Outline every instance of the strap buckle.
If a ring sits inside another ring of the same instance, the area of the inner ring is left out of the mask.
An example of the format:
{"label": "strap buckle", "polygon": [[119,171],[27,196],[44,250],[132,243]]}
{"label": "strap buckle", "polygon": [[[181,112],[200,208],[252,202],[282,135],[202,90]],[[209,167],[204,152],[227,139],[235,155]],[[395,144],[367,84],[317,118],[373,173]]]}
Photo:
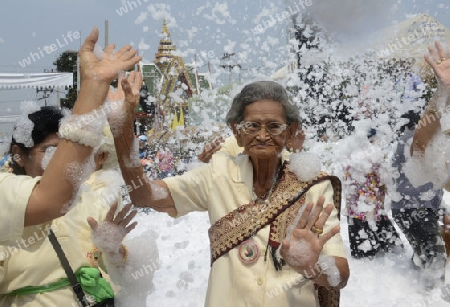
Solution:
{"label": "strap buckle", "polygon": [[72,288],[78,299],[82,307],[92,306],[92,303],[89,296],[85,294],[80,283],[76,283],[72,285]]}
{"label": "strap buckle", "polygon": [[94,306],[96,305],[96,301],[94,297],[88,294],[85,294],[84,299],[87,304],[89,304],[86,306]]}

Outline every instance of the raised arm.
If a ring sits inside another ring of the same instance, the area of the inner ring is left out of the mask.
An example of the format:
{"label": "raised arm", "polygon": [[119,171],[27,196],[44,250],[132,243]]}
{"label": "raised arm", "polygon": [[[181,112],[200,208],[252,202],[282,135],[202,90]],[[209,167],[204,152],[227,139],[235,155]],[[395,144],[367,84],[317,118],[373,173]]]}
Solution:
{"label": "raised arm", "polygon": [[134,205],[140,207],[150,207],[161,212],[166,212],[171,215],[176,215],[175,205],[168,188],[165,182],[161,180],[154,181],[150,181],[144,172],[138,157],[138,148],[133,130],[135,117],[135,110],[139,100],[139,90],[142,83],[142,75],[132,71],[128,77],[119,79],[118,89],[116,93],[109,96],[108,100],[124,101],[121,108],[108,118],[111,126],[116,128],[112,130],[113,133],[115,146],[123,178],[126,184],[131,199]]}
{"label": "raised arm", "polygon": [[[39,224],[58,217],[64,214],[63,208],[69,204],[79,184],[72,178],[78,174],[70,174],[70,170],[76,163],[83,165],[92,152],[92,148],[70,140],[62,139],[59,144],[55,153],[41,179],[32,192],[28,201],[24,222],[25,226]],[[100,60],[94,53],[94,46],[98,39],[98,29],[94,28],[91,33],[86,39],[80,50],[80,70],[82,82],[79,95],[74,108],[72,114],[77,115],[87,114],[101,106],[105,100],[109,89],[110,83],[118,76],[118,72],[125,70],[137,63],[141,58],[136,56],[136,51],[129,46],[124,47],[118,51],[114,52],[114,45],[109,45]],[[83,126],[90,123],[84,122],[79,125],[79,134],[83,134]]]}
{"label": "raised arm", "polygon": [[416,129],[412,145],[411,146],[411,155],[416,154],[423,154],[426,148],[435,135],[441,131],[441,126],[440,121],[441,117],[450,116],[450,64],[448,46],[444,47],[441,43],[436,42],[435,47],[429,47],[429,55],[425,55],[425,60],[430,66],[434,73],[438,83],[438,87],[427,107]]}

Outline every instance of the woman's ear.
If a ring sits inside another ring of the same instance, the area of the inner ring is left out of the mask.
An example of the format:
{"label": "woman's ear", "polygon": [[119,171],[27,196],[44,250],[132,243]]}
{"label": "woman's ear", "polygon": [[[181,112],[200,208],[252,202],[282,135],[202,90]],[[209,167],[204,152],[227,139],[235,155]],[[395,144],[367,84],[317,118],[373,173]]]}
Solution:
{"label": "woman's ear", "polygon": [[231,126],[231,128],[233,132],[235,138],[239,147],[243,147],[242,141],[240,137],[240,133],[238,129],[237,128],[237,123],[232,123]]}
{"label": "woman's ear", "polygon": [[21,167],[24,167],[24,162],[22,158],[21,157],[22,153],[21,148],[17,145],[12,145],[11,151],[12,153],[12,158],[15,163]]}
{"label": "woman's ear", "polygon": [[296,122],[292,122],[294,123],[289,124],[286,131],[287,131],[286,137],[286,141],[287,143],[296,135],[298,127],[298,123]]}
{"label": "woman's ear", "polygon": [[290,151],[295,152],[302,151],[303,141],[304,143],[305,138],[305,134],[303,130],[298,130],[299,125],[297,124],[299,123],[291,123],[288,128],[287,130],[286,143],[286,148]]}

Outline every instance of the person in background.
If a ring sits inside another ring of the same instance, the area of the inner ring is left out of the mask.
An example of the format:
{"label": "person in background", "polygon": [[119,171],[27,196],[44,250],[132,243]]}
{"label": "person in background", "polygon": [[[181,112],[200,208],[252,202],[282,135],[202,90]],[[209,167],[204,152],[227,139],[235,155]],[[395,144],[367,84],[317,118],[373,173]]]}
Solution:
{"label": "person in background", "polygon": [[0,168],[3,168],[5,164],[7,164],[11,157],[9,154],[5,154],[1,160],[0,161]]}
{"label": "person in background", "polygon": [[384,207],[386,192],[386,183],[382,175],[388,172],[385,166],[385,155],[376,142],[377,129],[371,128],[367,132],[367,141],[362,140],[357,143],[359,147],[358,150],[352,152],[346,163],[345,170],[344,184],[343,184],[346,197],[346,213],[348,220],[348,228],[351,254],[354,258],[371,257],[387,252],[391,252],[402,245],[398,234],[394,226],[390,220]]}
{"label": "person in background", "polygon": [[163,147],[161,146],[155,156],[155,162],[158,166],[159,171],[158,178],[161,179],[168,177],[173,175],[174,169],[175,158],[172,152],[167,146]]}
{"label": "person in background", "polygon": [[[450,132],[450,57],[449,42],[445,45],[436,41],[434,46],[429,47],[429,54],[425,54],[425,60],[434,73],[437,81],[437,88],[423,113],[414,133],[413,141],[410,148],[411,160],[415,162],[414,168],[419,170],[420,174],[417,177],[412,174],[410,180],[414,179],[417,186],[431,181],[436,188],[443,187],[445,190],[450,191],[449,163],[450,157],[450,146],[447,136]],[[442,296],[445,300],[450,301],[449,289],[450,279],[450,271],[448,257],[447,260],[445,278],[445,285],[442,289]],[[446,245],[450,246],[447,226],[450,220],[447,212],[443,219],[445,228],[443,233]]]}
{"label": "person in background", "polygon": [[[113,306],[114,294],[110,284],[100,275],[99,264],[106,272],[107,268],[103,265],[103,256],[113,260],[119,257],[120,261],[110,261],[110,265],[123,265],[127,254],[125,246],[118,242],[115,251],[103,254],[95,246],[91,239],[91,228],[87,222],[89,216],[93,229],[98,229],[96,220],[102,221],[106,219],[109,223],[123,229],[124,235],[133,229],[137,223],[128,225],[137,212],[127,215],[132,205],[129,205],[114,218],[117,203],[121,203],[120,187],[122,183],[120,175],[111,132],[108,125],[105,125],[100,143],[94,150],[94,155],[90,162],[95,170],[87,181],[80,186],[79,193],[74,199],[73,208],[63,216],[52,221],[38,225],[25,227],[20,240],[16,240],[15,244],[0,247],[0,305],[13,307],[50,306],[56,302],[62,306],[78,305],[78,298],[71,286],[65,271],[49,237],[53,234],[61,246],[73,272],[81,285],[86,301],[100,303],[104,306]],[[20,144],[13,136],[10,153],[13,157],[13,175],[30,175],[39,179],[51,160],[52,156],[60,141],[57,134],[59,123],[63,116],[59,110],[53,107],[44,107],[27,116],[33,124],[32,141],[23,140]],[[26,146],[31,143],[32,147]]]}
{"label": "person in background", "polygon": [[413,249],[413,262],[416,267],[422,270],[421,275],[421,285],[426,289],[430,289],[441,284],[444,279],[444,270],[446,258],[447,258],[445,248],[440,231],[439,221],[444,213],[441,207],[443,196],[443,192],[442,188],[436,188],[431,182],[415,187],[405,174],[404,166],[407,158],[410,159],[410,150],[415,128],[421,116],[412,110],[401,116],[408,122],[401,126],[399,140],[393,157],[392,166],[398,171],[394,176],[396,192],[391,194],[391,209],[394,220],[403,232],[411,245]]}
{"label": "person in background", "polygon": [[[79,187],[80,181],[69,174],[68,169],[73,170],[73,166],[82,165],[87,158],[92,154],[93,148],[99,141],[101,137],[101,128],[91,121],[79,120],[89,118],[104,102],[109,90],[111,82],[118,76],[119,71],[124,71],[139,62],[141,58],[131,46],[126,46],[115,52],[114,45],[107,46],[100,60],[94,53],[94,47],[98,39],[98,29],[94,28],[85,41],[79,52],[81,64],[80,74],[82,82],[79,94],[70,119],[60,127],[61,139],[55,153],[42,177],[33,169],[24,176],[6,173],[0,174],[0,202],[2,223],[0,223],[0,245],[13,244],[23,236],[24,227],[41,224],[61,216],[66,212],[62,209],[70,204]],[[31,154],[17,155],[16,160],[22,163],[30,163],[35,155],[43,155],[42,148]],[[27,140],[31,140],[30,126],[25,126],[23,133],[18,134],[25,136]],[[4,274],[0,269],[0,279]],[[28,144],[30,149],[34,144]],[[53,142],[53,138],[46,141]],[[89,174],[86,169],[85,174]]]}
{"label": "person in background", "polygon": [[450,157],[450,152],[447,147],[448,143],[445,139],[445,136],[450,133],[450,59],[449,46],[443,46],[440,42],[436,42],[434,46],[429,46],[429,54],[425,55],[425,59],[433,71],[437,80],[438,86],[433,96],[424,111],[414,133],[413,141],[410,148],[411,157],[418,157],[424,172],[421,177],[424,182],[432,181],[437,186],[441,186],[450,191],[450,185],[448,185],[448,161]]}
{"label": "person in background", "polygon": [[396,81],[394,88],[398,93],[401,93],[401,103],[406,103],[411,104],[411,102],[417,101],[421,94],[420,88],[422,81],[419,75],[411,71],[414,64],[415,60],[410,58],[402,61],[399,63],[400,69],[401,74]]}
{"label": "person in background", "polygon": [[141,135],[138,137],[139,141],[139,158],[142,159],[146,159],[148,155],[148,149],[147,138],[145,135]]}
{"label": "person in background", "polygon": [[6,158],[6,159],[3,164],[2,164],[0,168],[0,172],[2,172],[11,173],[12,171],[12,166],[11,168],[12,162],[13,164],[12,158],[9,154],[5,154],[4,159]]}

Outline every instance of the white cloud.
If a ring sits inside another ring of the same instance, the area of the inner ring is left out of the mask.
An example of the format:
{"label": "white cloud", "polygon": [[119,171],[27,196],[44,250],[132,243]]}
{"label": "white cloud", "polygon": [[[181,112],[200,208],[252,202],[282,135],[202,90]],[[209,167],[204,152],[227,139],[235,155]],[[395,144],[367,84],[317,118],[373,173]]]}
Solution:
{"label": "white cloud", "polygon": [[[202,16],[206,19],[214,21],[218,24],[224,24],[228,21],[229,23],[234,24],[236,23],[236,20],[232,19],[230,13],[228,9],[228,4],[226,3],[221,3],[223,4],[216,3],[214,7],[212,9],[211,14],[205,14]],[[221,17],[225,17],[222,20]]]}
{"label": "white cloud", "polygon": [[136,17],[135,24],[141,24],[143,22],[147,19],[148,13],[146,12],[141,12],[137,18]]}
{"label": "white cloud", "polygon": [[236,43],[236,41],[234,41],[228,40],[227,46],[226,44],[224,47],[224,52],[228,53],[232,53],[235,47]]}
{"label": "white cloud", "polygon": [[155,20],[161,20],[166,19],[168,26],[173,26],[177,25],[175,20],[171,15],[170,10],[171,12],[171,8],[170,5],[168,5],[160,3],[161,4],[152,4],[147,7],[147,11],[150,13],[151,17]]}
{"label": "white cloud", "polygon": [[141,50],[146,50],[150,49],[150,45],[149,45],[145,43],[143,38],[142,37],[139,43],[138,49]]}

